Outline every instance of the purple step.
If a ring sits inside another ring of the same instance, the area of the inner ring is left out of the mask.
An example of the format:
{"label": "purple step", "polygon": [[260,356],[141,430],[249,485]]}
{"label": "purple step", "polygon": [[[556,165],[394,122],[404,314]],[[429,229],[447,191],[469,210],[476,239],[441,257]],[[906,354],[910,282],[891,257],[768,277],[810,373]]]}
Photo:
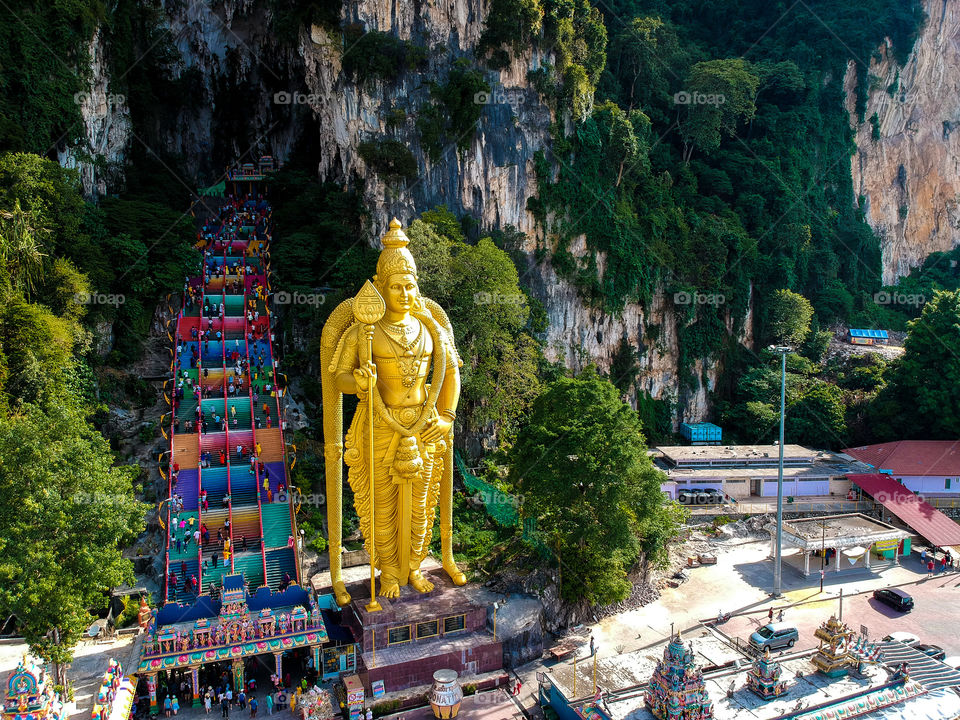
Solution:
{"label": "purple step", "polygon": [[177,482],[173,489],[174,494],[178,494],[182,497],[184,505],[184,509],[188,511],[195,511],[198,509],[199,481],[199,474],[197,469],[185,469],[181,468]]}

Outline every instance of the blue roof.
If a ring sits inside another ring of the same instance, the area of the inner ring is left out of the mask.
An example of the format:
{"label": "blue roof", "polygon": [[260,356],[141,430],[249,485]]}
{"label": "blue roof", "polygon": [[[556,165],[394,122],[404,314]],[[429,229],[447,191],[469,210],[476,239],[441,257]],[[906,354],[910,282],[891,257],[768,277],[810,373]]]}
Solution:
{"label": "blue roof", "polygon": [[874,338],[879,339],[888,339],[888,334],[886,330],[860,329],[850,329],[848,334],[852,337]]}
{"label": "blue roof", "polygon": [[682,423],[683,427],[703,429],[721,429],[717,425],[707,422],[698,422],[696,423]]}

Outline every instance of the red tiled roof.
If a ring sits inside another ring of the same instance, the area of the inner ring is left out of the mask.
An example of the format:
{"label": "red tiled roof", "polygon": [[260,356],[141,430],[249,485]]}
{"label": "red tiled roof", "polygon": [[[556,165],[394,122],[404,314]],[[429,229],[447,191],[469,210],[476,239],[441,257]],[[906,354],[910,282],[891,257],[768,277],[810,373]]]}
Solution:
{"label": "red tiled roof", "polygon": [[906,440],[844,449],[845,453],[880,470],[889,471],[896,476],[960,476],[960,441],[919,441]]}
{"label": "red tiled roof", "polygon": [[960,525],[947,516],[935,509],[889,475],[876,474],[851,474],[846,476],[898,518],[933,545],[943,547],[960,545]]}

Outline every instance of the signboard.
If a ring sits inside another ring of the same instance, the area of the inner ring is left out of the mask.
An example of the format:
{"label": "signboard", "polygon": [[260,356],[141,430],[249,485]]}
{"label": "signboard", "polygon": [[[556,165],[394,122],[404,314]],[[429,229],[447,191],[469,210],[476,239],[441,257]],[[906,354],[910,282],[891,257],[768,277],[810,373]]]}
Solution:
{"label": "signboard", "polygon": [[374,698],[379,698],[385,694],[384,685],[384,680],[377,680],[372,683],[372,692]]}
{"label": "signboard", "polygon": [[895,538],[888,540],[878,541],[874,543],[874,549],[879,552],[887,551],[896,549],[899,546],[900,540]]}
{"label": "signboard", "polygon": [[860,629],[860,635],[865,638],[869,637],[868,636],[868,630],[867,626],[861,624]]}

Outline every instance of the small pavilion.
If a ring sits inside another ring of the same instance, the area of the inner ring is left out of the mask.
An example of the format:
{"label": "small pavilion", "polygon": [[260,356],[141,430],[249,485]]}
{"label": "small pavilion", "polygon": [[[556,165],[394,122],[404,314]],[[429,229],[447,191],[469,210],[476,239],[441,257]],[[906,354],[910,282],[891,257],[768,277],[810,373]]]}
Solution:
{"label": "small pavilion", "polygon": [[[887,556],[893,550],[893,561],[897,562],[902,541],[910,536],[909,532],[880,521],[861,513],[850,513],[837,515],[798,518],[783,522],[782,554],[786,563],[796,568],[806,576],[817,573],[822,566],[825,572],[836,572],[852,569],[862,569],[871,570],[871,557],[873,553]],[[771,557],[775,553],[776,531],[771,525]],[[816,560],[811,563],[811,556]]]}

